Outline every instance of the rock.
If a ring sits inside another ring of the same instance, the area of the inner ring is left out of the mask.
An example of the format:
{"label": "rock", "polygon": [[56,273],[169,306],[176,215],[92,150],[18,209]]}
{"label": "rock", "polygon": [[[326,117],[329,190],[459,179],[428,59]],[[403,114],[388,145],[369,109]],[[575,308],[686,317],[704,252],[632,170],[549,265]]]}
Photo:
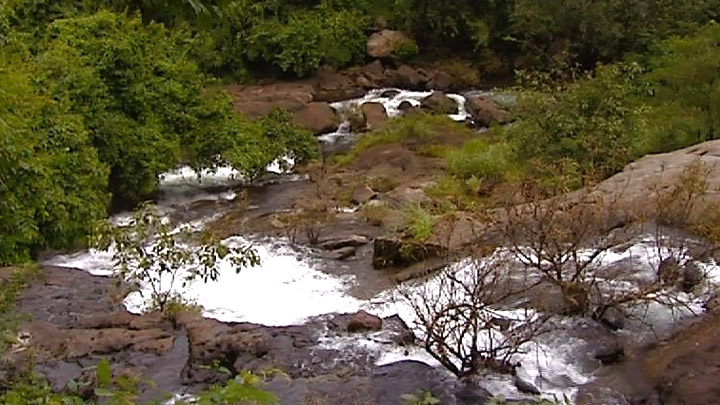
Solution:
{"label": "rock", "polygon": [[405,88],[413,90],[424,90],[427,80],[428,79],[417,70],[407,65],[402,65],[398,68],[390,72],[390,79],[393,86],[396,87]]}
{"label": "rock", "polygon": [[704,277],[703,271],[699,268],[695,262],[689,262],[683,266],[682,271],[682,287],[684,292],[689,293],[692,289],[703,281]]}
{"label": "rock", "polygon": [[315,134],[321,134],[335,131],[338,127],[338,119],[335,112],[327,102],[311,102],[292,112],[295,123],[308,129]]}
{"label": "rock", "polygon": [[679,265],[675,257],[671,256],[670,257],[663,259],[658,266],[657,272],[660,280],[662,282],[665,284],[672,284],[676,282],[680,276],[680,272]]}
{"label": "rock", "polygon": [[360,97],[364,95],[363,87],[354,82],[346,75],[332,71],[323,69],[316,74],[315,81],[315,90],[314,101],[335,102]]}
{"label": "rock", "polygon": [[516,387],[520,392],[535,395],[540,395],[541,393],[539,389],[532,384],[515,375],[513,378],[513,382]]}
{"label": "rock", "polygon": [[323,256],[333,260],[344,260],[355,255],[357,250],[355,246],[346,246],[333,250],[326,255]]}
{"label": "rock", "polygon": [[689,166],[700,162],[708,168],[707,176],[703,181],[707,183],[706,194],[691,206],[690,221],[706,219],[707,209],[720,202],[720,140],[713,140],[672,152],[646,156],[626,166],[622,171],[599,184],[593,191],[591,197],[628,207],[638,216],[646,215],[651,216],[656,205],[638,202],[646,202],[656,198],[657,190],[666,190],[676,184],[678,178]]}
{"label": "rock", "polygon": [[426,86],[428,90],[437,90],[445,92],[451,91],[455,91],[459,90],[458,86],[456,85],[456,81],[453,76],[442,70],[437,70],[433,69],[428,72],[429,81]]}
{"label": "rock", "polygon": [[381,61],[377,60],[373,62],[364,66],[362,70],[362,76],[372,83],[372,87],[376,87],[385,83],[386,83],[387,79],[385,72],[385,68]]}
{"label": "rock", "polygon": [[616,341],[606,345],[602,345],[595,350],[594,357],[595,359],[600,360],[603,365],[607,365],[614,364],[620,362],[624,359],[625,355],[624,348]]}
{"label": "rock", "polygon": [[720,312],[720,291],[718,291],[710,295],[710,296],[705,302],[703,306],[708,312],[715,313]]}
{"label": "rock", "polygon": [[435,114],[456,114],[458,111],[458,105],[454,100],[448,97],[443,93],[439,91],[433,91],[431,95],[422,100],[421,104],[421,108]]}
{"label": "rock", "polygon": [[476,125],[484,127],[488,127],[494,124],[504,124],[510,121],[511,116],[507,111],[498,107],[495,102],[480,95],[474,95],[466,97],[466,108]]}
{"label": "rock", "polygon": [[368,186],[363,184],[357,186],[353,189],[352,198],[352,202],[356,204],[363,204],[377,197],[377,193],[373,189]]}
{"label": "rock", "polygon": [[399,345],[409,345],[415,342],[416,338],[413,332],[399,315],[396,314],[383,319],[384,329],[391,333],[390,340]]}
{"label": "rock", "polygon": [[[338,128],[338,120],[334,111],[327,102],[314,101],[317,91],[316,87],[309,83],[281,82],[268,85],[258,85],[241,87],[233,86],[227,88],[233,97],[235,109],[251,119],[258,119],[264,116],[276,108],[283,108],[292,113],[294,122],[299,125],[304,127],[316,134],[331,132]],[[335,83],[336,87],[341,85]]]}
{"label": "rock", "polygon": [[367,237],[360,235],[349,235],[351,236],[341,237],[324,241],[319,245],[324,249],[331,250],[335,250],[341,248],[350,246],[355,247],[361,246],[370,242]]}
{"label": "rock", "polygon": [[400,31],[390,30],[385,29],[379,32],[373,33],[369,38],[366,44],[366,50],[368,55],[374,58],[383,58],[392,57],[400,45],[411,41],[409,37]]}
{"label": "rock", "polygon": [[377,269],[385,268],[394,266],[403,267],[430,258],[443,257],[447,252],[446,248],[437,244],[431,243],[418,244],[405,241],[396,236],[387,236],[385,237],[379,237],[374,240],[372,265]]}
{"label": "rock", "polygon": [[380,103],[371,102],[362,104],[361,110],[364,115],[366,119],[367,125],[370,130],[378,129],[387,121],[388,117],[387,112],[384,106]]}
{"label": "rock", "polygon": [[425,193],[422,189],[409,187],[399,187],[386,194],[386,198],[394,207],[401,208],[410,205],[417,205],[430,202],[430,198]]}
{"label": "rock", "polygon": [[624,328],[625,324],[626,316],[619,308],[612,307],[605,310],[600,317],[599,321],[604,325],[613,330],[618,330]]}
{"label": "rock", "polygon": [[348,324],[348,331],[352,333],[358,332],[369,331],[377,331],[382,329],[383,322],[381,318],[362,310],[361,310],[351,315]]}
{"label": "rock", "polygon": [[[366,404],[397,405],[407,404],[401,398],[401,394],[418,394],[424,391],[430,391],[434,397],[438,399],[440,404],[454,404],[455,385],[455,378],[448,376],[447,372],[418,361],[406,360],[376,367],[373,371],[371,384],[376,394],[374,398],[355,401],[351,403]],[[472,405],[484,404],[486,402],[477,402]],[[328,402],[332,403],[343,403],[341,402]]]}
{"label": "rock", "polygon": [[380,97],[386,98],[390,98],[391,99],[395,97],[400,94],[400,91],[398,90],[392,89],[391,89],[383,91],[380,95]]}
{"label": "rock", "polygon": [[469,377],[466,377],[461,380],[460,385],[455,394],[455,396],[459,404],[468,405],[486,404],[490,402],[492,395],[488,390],[481,386],[477,376],[473,376]]}
{"label": "rock", "polygon": [[399,104],[398,109],[399,110],[403,112],[416,108],[410,101],[404,100],[406,101],[403,101]]}

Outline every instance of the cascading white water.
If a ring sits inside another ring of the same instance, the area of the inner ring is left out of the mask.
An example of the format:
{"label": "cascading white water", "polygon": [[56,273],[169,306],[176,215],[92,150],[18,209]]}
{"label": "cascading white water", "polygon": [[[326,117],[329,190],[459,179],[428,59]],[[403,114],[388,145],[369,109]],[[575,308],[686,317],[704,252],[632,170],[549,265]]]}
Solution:
{"label": "cascading white water", "polygon": [[[345,112],[352,108],[356,108],[366,103],[379,103],[383,105],[389,118],[399,117],[403,113],[399,108],[403,102],[408,102],[414,107],[420,106],[423,99],[431,95],[433,91],[412,91],[393,88],[372,89],[363,97],[331,103],[331,107],[336,111],[341,118],[341,122],[337,131],[319,136],[318,139],[323,142],[332,144],[348,139],[352,141],[353,135],[350,130],[350,123]],[[457,103],[458,107],[458,113],[448,115],[451,119],[461,122],[468,120],[470,116],[465,106],[466,99],[463,95],[450,93],[446,95]]]}

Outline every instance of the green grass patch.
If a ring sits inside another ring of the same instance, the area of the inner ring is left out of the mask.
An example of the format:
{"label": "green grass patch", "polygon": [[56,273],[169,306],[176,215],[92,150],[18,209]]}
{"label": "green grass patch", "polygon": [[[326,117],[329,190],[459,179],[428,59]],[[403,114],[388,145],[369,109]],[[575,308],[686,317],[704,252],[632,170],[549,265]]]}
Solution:
{"label": "green grass patch", "polygon": [[485,138],[479,138],[467,142],[462,147],[447,154],[446,156],[448,171],[452,174],[463,179],[469,179],[473,177],[480,179],[485,178],[504,179],[506,173],[510,170],[512,157],[510,148],[508,144],[503,142],[492,142]]}
{"label": "green grass patch", "polygon": [[422,141],[422,145],[418,145],[422,152],[432,156],[445,155],[441,147],[431,148],[432,145],[443,145],[443,141],[449,136],[474,136],[475,132],[459,123],[452,121],[448,116],[438,115],[418,114],[412,116],[400,117],[389,120],[383,128],[368,133],[361,137],[351,151],[346,154],[336,157],[336,162],[341,165],[346,165],[351,163],[363,152],[377,145],[399,143],[407,141]]}
{"label": "green grass patch", "polygon": [[406,226],[405,227],[407,234],[412,240],[412,241],[420,243],[425,242],[431,237],[435,224],[435,219],[433,215],[425,209],[419,205],[408,206],[403,213]]}

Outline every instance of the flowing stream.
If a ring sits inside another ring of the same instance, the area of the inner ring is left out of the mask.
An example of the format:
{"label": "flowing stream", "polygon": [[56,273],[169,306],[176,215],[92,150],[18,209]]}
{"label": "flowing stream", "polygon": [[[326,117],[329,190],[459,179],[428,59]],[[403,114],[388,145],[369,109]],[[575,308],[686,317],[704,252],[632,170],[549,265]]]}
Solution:
{"label": "flowing stream", "polygon": [[[251,243],[257,250],[261,259],[260,266],[244,269],[237,274],[231,262],[223,261],[218,282],[194,282],[181,292],[203,306],[205,316],[223,321],[250,322],[272,326],[295,325],[307,322],[310,318],[333,313],[348,313],[363,309],[383,317],[397,314],[413,328],[415,317],[409,305],[393,290],[387,290],[368,300],[362,300],[352,296],[348,291],[355,281],[351,276],[339,277],[322,272],[323,266],[333,262],[312,254],[311,249],[295,246],[283,238],[232,237],[223,242],[228,244]],[[525,345],[524,352],[515,356],[514,361],[520,362],[519,377],[536,385],[547,398],[573,397],[578,386],[589,381],[599,365],[592,367],[580,364],[577,353],[585,343],[568,332],[574,328],[582,326],[582,320],[565,319],[558,329]],[[157,204],[165,215],[192,210],[197,202],[230,202],[236,197],[233,190],[244,182],[233,169],[226,168],[198,174],[188,168],[182,168],[161,176],[161,197]],[[322,347],[343,349],[360,347],[376,353],[376,363],[383,364],[412,359],[436,366],[438,362],[420,348],[401,347],[388,340],[382,332],[361,334],[328,334],[322,341]],[[112,253],[91,250],[68,255],[59,255],[47,260],[47,264],[83,269],[95,275],[112,275]],[[645,320],[662,332],[680,319],[702,311],[700,299],[688,296],[683,298],[687,305],[672,311],[662,306],[650,306],[642,309],[646,312]],[[651,239],[645,237],[623,251],[607,253],[602,259],[604,264],[631,262],[655,270],[658,261]],[[333,106],[340,110],[350,105],[368,102],[382,102],[391,117],[399,113],[397,108],[403,100],[416,104],[431,92],[400,91],[391,98],[384,89],[372,91],[363,98],[337,103]],[[486,387],[493,393],[515,398],[524,396],[515,389],[508,376],[490,375],[484,379]],[[222,214],[222,208],[189,216],[186,223],[200,229],[211,219]],[[712,263],[705,265],[707,288],[720,284],[720,268]],[[124,301],[128,311],[138,313],[144,309],[141,293],[133,293]],[[459,103],[459,112],[452,119],[465,120],[464,97],[460,95],[448,95]],[[349,136],[346,126],[336,133],[324,136],[326,143]],[[466,260],[453,265],[461,275],[472,267]],[[436,280],[431,278],[408,288],[432,288]],[[509,318],[528,316],[526,310],[516,309],[507,314]],[[125,213],[114,216],[112,220],[119,224],[129,215]],[[626,333],[639,333],[640,327],[630,326]],[[279,172],[279,165],[274,165],[268,169]],[[285,175],[290,182],[293,175]]]}

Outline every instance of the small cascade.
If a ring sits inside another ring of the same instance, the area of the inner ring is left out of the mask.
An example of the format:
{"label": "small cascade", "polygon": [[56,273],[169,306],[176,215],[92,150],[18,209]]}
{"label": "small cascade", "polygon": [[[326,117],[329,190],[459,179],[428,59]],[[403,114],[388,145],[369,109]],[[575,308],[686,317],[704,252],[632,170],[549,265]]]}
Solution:
{"label": "small cascade", "polygon": [[[324,134],[317,138],[326,146],[326,151],[334,152],[347,149],[354,143],[358,135],[352,132],[347,112],[352,109],[358,108],[367,103],[379,103],[383,105],[389,118],[401,116],[400,105],[405,102],[409,103],[414,107],[420,106],[423,99],[431,95],[433,91],[413,91],[394,88],[371,89],[364,97],[336,102],[329,105],[338,113],[341,123],[335,132]],[[448,93],[446,95],[458,104],[458,113],[448,115],[452,119],[459,122],[465,122],[471,118],[466,108],[466,99],[464,95]]]}

